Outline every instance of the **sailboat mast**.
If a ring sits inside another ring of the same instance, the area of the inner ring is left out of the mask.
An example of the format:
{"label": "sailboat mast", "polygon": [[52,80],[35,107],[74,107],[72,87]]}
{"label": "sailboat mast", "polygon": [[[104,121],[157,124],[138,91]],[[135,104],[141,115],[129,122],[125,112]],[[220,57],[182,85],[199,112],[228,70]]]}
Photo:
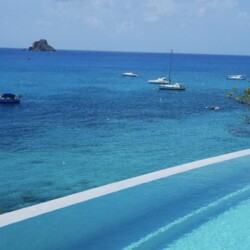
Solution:
{"label": "sailboat mast", "polygon": [[171,82],[171,76],[172,62],[172,58],[173,50],[171,49],[170,59],[170,63],[169,76],[169,82]]}

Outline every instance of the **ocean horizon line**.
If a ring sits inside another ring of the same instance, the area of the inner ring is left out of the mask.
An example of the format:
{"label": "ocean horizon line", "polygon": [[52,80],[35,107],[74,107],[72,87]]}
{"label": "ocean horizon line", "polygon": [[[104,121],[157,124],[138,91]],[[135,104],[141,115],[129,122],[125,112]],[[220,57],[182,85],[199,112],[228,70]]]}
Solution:
{"label": "ocean horizon line", "polygon": [[[89,52],[108,53],[118,53],[137,54],[171,54],[171,50],[168,51],[170,52],[148,51],[125,51],[113,50],[115,51],[109,50],[94,50],[76,49],[56,49],[56,52]],[[174,50],[173,49],[174,54],[181,55],[185,55],[204,56],[219,56],[238,57],[250,57],[250,53],[249,55],[237,54],[223,54],[209,53],[189,52],[177,52]],[[38,51],[29,51],[28,48],[18,47],[20,48],[12,47],[0,47],[1,50],[14,50],[27,51],[32,53],[37,52],[35,53],[40,52]],[[41,52],[43,52],[43,51],[39,51]]]}

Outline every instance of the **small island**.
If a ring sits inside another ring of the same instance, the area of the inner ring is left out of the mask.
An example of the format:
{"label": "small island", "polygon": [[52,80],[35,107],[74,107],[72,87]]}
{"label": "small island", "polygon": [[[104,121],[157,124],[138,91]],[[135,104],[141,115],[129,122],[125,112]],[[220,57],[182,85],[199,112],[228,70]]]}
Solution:
{"label": "small island", "polygon": [[30,46],[28,50],[31,51],[57,51],[54,48],[47,43],[47,40],[43,39],[38,40],[40,41],[35,41],[32,46],[31,48]]}

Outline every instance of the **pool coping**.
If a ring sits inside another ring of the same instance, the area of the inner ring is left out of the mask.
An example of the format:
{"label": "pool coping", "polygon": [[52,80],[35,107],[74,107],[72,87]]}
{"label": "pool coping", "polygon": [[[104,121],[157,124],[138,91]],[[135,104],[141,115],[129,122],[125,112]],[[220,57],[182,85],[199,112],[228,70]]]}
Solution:
{"label": "pool coping", "polygon": [[250,155],[250,149],[246,149],[239,151],[230,153],[208,158],[196,161],[157,171],[131,178],[109,184],[88,190],[77,193],[35,205],[17,210],[0,215],[0,228],[14,223],[47,213],[63,208],[90,200],[96,198],[116,192],[129,188],[164,178],[191,170],[207,166],[213,164],[241,157]]}

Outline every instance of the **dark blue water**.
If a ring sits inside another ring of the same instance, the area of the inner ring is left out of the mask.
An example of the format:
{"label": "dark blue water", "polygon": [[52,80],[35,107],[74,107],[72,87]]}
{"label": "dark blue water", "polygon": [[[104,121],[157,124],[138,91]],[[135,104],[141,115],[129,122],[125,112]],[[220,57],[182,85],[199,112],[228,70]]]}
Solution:
{"label": "dark blue water", "polygon": [[[11,92],[22,95],[21,105],[0,105],[1,118],[0,123],[1,144],[0,149],[0,208],[5,212],[13,210],[94,187],[183,163],[242,149],[249,148],[250,142],[250,128],[241,117],[247,113],[247,107],[225,97],[236,86],[239,92],[249,86],[248,81],[228,81],[224,76],[228,74],[243,74],[250,75],[250,57],[230,56],[173,54],[172,80],[184,83],[187,87],[186,91],[159,91],[157,86],[149,84],[146,81],[168,74],[170,54],[97,52],[79,51],[58,51],[54,53],[31,52],[11,49],[0,49],[0,92]],[[140,78],[122,78],[121,73],[132,71],[141,74]],[[221,106],[220,111],[212,111],[204,108],[212,105]]]}

